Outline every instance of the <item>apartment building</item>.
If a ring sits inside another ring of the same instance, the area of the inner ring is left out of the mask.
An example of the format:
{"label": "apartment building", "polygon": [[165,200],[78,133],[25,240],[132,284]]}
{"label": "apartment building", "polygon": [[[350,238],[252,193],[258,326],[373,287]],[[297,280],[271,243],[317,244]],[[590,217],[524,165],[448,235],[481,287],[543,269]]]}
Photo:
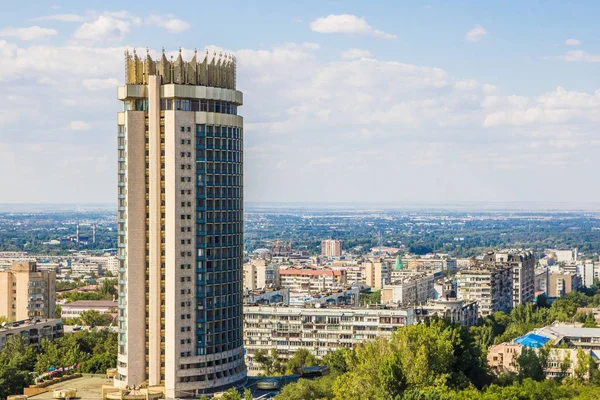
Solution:
{"label": "apartment building", "polygon": [[246,364],[248,368],[249,375],[256,375],[261,372],[260,366],[254,361],[255,351],[261,349],[277,349],[279,355],[288,359],[296,350],[305,348],[319,358],[340,347],[350,347],[365,341],[373,340],[379,336],[389,337],[397,328],[414,323],[414,309],[329,308],[277,307],[253,306],[245,306],[244,311],[244,346],[246,350]]}
{"label": "apartment building", "polygon": [[354,266],[349,266],[345,267],[346,272],[347,282],[349,284],[366,284],[365,279],[366,277],[364,276],[362,267],[357,265],[356,266],[352,265]]}
{"label": "apartment building", "polygon": [[280,273],[280,265],[273,263],[269,264],[266,259],[257,259],[243,265],[244,290],[252,290],[264,288],[277,288],[281,286]]}
{"label": "apartment building", "polygon": [[281,287],[289,289],[293,293],[311,293],[340,288],[347,284],[345,270],[318,269],[306,268],[302,269],[292,268],[280,270]]}
{"label": "apartment building", "polygon": [[513,292],[512,267],[502,264],[490,263],[486,264],[484,263],[476,266],[459,270],[457,274],[457,293],[458,297],[466,300],[478,302],[480,315],[485,316],[497,311],[509,312],[512,308],[513,302]]}
{"label": "apartment building", "polygon": [[410,276],[394,281],[389,285],[385,285],[382,290],[382,304],[395,303],[403,305],[424,303],[435,297],[434,280],[433,274],[421,273]]}
{"label": "apartment building", "polygon": [[535,295],[535,257],[532,251],[510,250],[503,250],[505,251],[489,252],[483,257],[483,262],[488,263],[494,263],[508,266],[512,268],[513,290],[513,307],[522,304],[533,302]]}
{"label": "apartment building", "polygon": [[17,262],[12,264],[10,269],[0,272],[0,316],[4,316],[10,321],[44,318],[54,318],[56,306],[56,291],[55,287],[56,275],[54,271],[38,271],[36,262]]}
{"label": "apartment building", "polygon": [[20,335],[24,340],[25,345],[37,345],[41,344],[42,340],[46,339],[51,341],[63,336],[63,323],[57,319],[45,319],[43,320],[35,319],[26,320],[11,322],[0,327],[0,350],[5,346],[6,342],[15,336]]}
{"label": "apartment building", "polygon": [[329,306],[327,301],[317,306],[300,307],[288,306],[281,307],[248,305],[244,307],[244,344],[246,351],[246,364],[249,369],[249,375],[256,375],[261,372],[260,366],[254,360],[254,355],[257,350],[265,350],[276,349],[281,357],[290,358],[296,350],[306,348],[314,355],[320,358],[339,347],[352,347],[366,341],[374,340],[378,337],[390,337],[396,329],[434,317],[446,318],[464,326],[472,326],[477,324],[478,318],[477,303],[454,299],[450,301],[437,301],[416,307],[347,307]]}
{"label": "apartment building", "polygon": [[118,275],[119,265],[119,259],[115,256],[100,256],[96,257],[89,257],[88,260],[91,263],[95,263],[101,266],[102,273],[105,274],[108,272],[114,275]]}
{"label": "apartment building", "polygon": [[581,278],[575,274],[566,271],[564,272],[551,272],[549,275],[548,296],[553,298],[557,297],[561,297],[567,294],[581,286]]}
{"label": "apartment building", "polygon": [[75,263],[71,264],[71,271],[73,275],[94,275],[98,276],[103,274],[103,265],[100,263],[93,262],[95,263]]}
{"label": "apartment building", "polygon": [[434,270],[438,271],[457,270],[457,262],[455,259],[443,258],[406,258],[402,260],[402,264],[407,266],[411,270]]}
{"label": "apartment building", "polygon": [[378,290],[382,289],[384,285],[389,284],[390,280],[390,274],[391,270],[388,262],[383,260],[377,261],[367,261],[362,264],[362,268],[364,279],[365,284],[374,289]]}
{"label": "apartment building", "polygon": [[342,254],[342,242],[339,240],[322,240],[321,245],[321,255],[325,257],[340,257]]}

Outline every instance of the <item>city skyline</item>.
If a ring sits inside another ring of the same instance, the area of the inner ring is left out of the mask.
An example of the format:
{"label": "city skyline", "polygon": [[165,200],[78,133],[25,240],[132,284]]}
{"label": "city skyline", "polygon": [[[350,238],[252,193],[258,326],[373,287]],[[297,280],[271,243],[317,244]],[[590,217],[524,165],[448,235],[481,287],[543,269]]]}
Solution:
{"label": "city skyline", "polygon": [[[573,201],[572,191],[558,191],[566,181],[571,189],[584,188],[589,199],[600,193],[590,182],[600,163],[595,128],[600,118],[599,40],[594,19],[600,5],[590,1],[578,3],[577,8],[559,2],[511,3],[502,6],[467,2],[448,4],[432,1],[409,4],[353,2],[298,5],[266,2],[253,6],[240,2],[198,7],[187,5],[127,5],[113,1],[78,6],[66,3],[22,9],[18,4],[7,4],[0,19],[0,78],[5,106],[0,113],[0,168],[11,173],[4,174],[2,203],[61,203],[112,202],[116,195],[114,183],[117,168],[114,121],[108,117],[121,109],[113,93],[123,74],[123,52],[128,48],[158,56],[163,46],[176,56],[179,44],[188,60],[197,45],[206,45],[210,52],[221,49],[238,57],[238,87],[245,92],[249,105],[242,110],[246,123],[246,199],[252,202],[340,202],[385,203],[431,200],[442,202],[472,201],[557,202]],[[227,15],[225,19],[205,17]]]}

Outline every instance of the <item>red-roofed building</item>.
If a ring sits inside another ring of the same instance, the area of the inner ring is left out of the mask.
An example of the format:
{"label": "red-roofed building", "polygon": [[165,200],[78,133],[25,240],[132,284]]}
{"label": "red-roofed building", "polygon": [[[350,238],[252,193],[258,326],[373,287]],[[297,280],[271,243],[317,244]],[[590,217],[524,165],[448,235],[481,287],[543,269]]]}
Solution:
{"label": "red-roofed building", "polygon": [[342,287],[346,284],[346,270],[316,269],[299,269],[292,268],[280,271],[281,286],[288,289],[293,293],[302,293],[319,292],[324,290]]}

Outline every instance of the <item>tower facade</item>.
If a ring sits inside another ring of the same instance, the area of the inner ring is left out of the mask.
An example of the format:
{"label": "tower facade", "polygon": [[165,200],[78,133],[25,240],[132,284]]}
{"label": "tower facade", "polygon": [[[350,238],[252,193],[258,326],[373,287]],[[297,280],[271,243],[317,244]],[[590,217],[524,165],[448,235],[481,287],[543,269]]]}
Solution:
{"label": "tower facade", "polygon": [[208,53],[200,63],[195,54],[190,61],[183,61],[181,51],[176,59],[168,60],[164,52],[159,60],[153,60],[149,54],[142,58],[126,52],[126,85],[118,88],[118,97],[124,104],[124,111],[118,114],[118,218],[120,273],[120,289],[119,348],[117,385],[135,386],[143,383],[164,386],[166,398],[195,397],[201,394],[217,392],[244,383],[246,376],[243,350],[242,279],[243,249],[243,121],[236,111],[243,102],[242,93],[236,90],[235,58],[214,54],[210,61]]}

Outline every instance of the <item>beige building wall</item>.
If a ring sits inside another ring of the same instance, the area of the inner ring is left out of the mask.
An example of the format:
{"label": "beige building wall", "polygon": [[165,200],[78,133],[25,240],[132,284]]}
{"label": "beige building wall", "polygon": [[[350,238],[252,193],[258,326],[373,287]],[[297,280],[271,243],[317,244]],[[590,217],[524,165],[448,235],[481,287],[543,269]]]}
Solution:
{"label": "beige building wall", "polygon": [[54,271],[37,271],[37,266],[35,262],[30,262],[18,263],[12,263],[11,269],[0,272],[0,316],[3,316],[12,321],[18,321],[30,319],[47,318],[55,318],[56,302],[56,290],[55,285],[56,277]]}
{"label": "beige building wall", "polygon": [[146,380],[146,364],[147,360],[146,347],[146,303],[146,239],[147,235],[146,222],[146,208],[145,155],[146,151],[145,136],[145,113],[141,111],[129,111],[123,114],[123,125],[119,128],[124,152],[119,173],[121,187],[123,193],[119,195],[119,231],[123,233],[119,238],[119,253],[121,265],[120,277],[126,282],[127,290],[119,295],[119,302],[124,309],[123,321],[119,321],[120,334],[120,347],[117,366],[119,373],[131,382],[142,382]]}
{"label": "beige building wall", "polygon": [[326,257],[340,257],[342,254],[342,242],[339,240],[333,240],[322,240],[321,246],[321,250],[322,250],[321,254]]}
{"label": "beige building wall", "polygon": [[560,297],[571,292],[574,287],[574,278],[572,274],[568,273],[550,273],[549,277],[548,292],[548,297]]}

